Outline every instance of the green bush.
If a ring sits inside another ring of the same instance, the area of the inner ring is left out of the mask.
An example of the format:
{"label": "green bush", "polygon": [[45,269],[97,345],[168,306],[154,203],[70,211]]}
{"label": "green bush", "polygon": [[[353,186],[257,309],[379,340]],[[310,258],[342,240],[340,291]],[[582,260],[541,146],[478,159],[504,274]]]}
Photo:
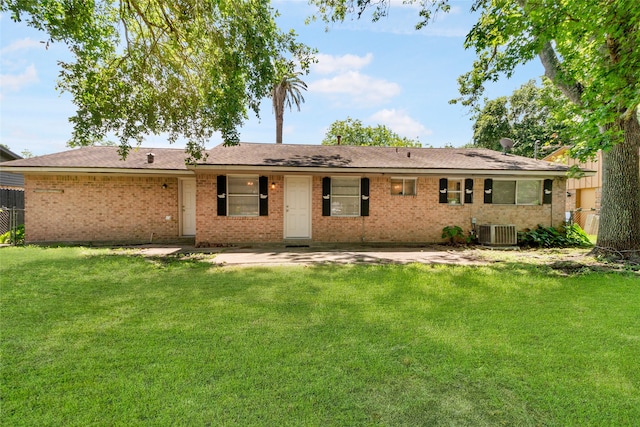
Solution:
{"label": "green bush", "polygon": [[15,239],[13,233],[9,231],[1,235],[0,236],[0,244],[24,244],[25,229],[24,225],[19,225],[16,230],[15,235]]}
{"label": "green bush", "polygon": [[553,227],[544,227],[539,224],[537,229],[524,231],[518,233],[519,246],[530,247],[556,248],[558,247],[587,247],[592,245],[588,237],[578,224],[572,224],[557,229]]}
{"label": "green bush", "polygon": [[467,244],[475,242],[475,234],[471,231],[467,237],[462,228],[458,226],[447,226],[443,228],[441,237],[444,239],[448,239],[450,244],[458,244],[465,243]]}

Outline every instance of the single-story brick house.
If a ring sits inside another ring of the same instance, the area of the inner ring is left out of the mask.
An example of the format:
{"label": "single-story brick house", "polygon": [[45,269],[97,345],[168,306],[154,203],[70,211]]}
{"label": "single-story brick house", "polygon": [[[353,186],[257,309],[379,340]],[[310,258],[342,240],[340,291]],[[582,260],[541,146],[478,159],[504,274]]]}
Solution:
{"label": "single-story brick house", "polygon": [[386,242],[418,243],[441,242],[442,227],[457,225],[469,231],[473,225],[513,225],[518,229],[562,225],[565,218],[566,179],[567,166],[483,149],[369,147],[241,143],[231,147],[219,146],[207,151],[208,157],[196,165],[186,165],[184,150],[142,148],[131,152],[125,161],[119,158],[116,147],[89,147],[2,164],[3,171],[22,173],[26,179],[26,242],[88,242],[133,243],[169,241],[192,237],[200,245],[248,243],[279,243],[286,244]]}

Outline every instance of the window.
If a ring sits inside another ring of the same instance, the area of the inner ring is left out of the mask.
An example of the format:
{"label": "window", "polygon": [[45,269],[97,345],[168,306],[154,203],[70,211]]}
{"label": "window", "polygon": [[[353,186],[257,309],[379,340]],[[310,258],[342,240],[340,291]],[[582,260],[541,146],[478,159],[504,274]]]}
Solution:
{"label": "window", "polygon": [[360,216],[360,178],[331,178],[331,216]]}
{"label": "window", "polygon": [[259,181],[258,176],[229,176],[227,181],[228,199],[228,212],[229,216],[258,216],[260,212]]}
{"label": "window", "polygon": [[416,178],[391,178],[391,195],[395,195],[416,196]]}
{"label": "window", "polygon": [[450,204],[457,205],[462,204],[462,191],[463,189],[462,180],[458,179],[449,179],[447,189],[447,203]]}
{"label": "window", "polygon": [[440,178],[439,183],[439,195],[438,199],[440,204],[458,205],[469,204],[473,204],[474,184],[474,180],[471,178],[464,179],[460,178],[451,179],[445,178]]}
{"label": "window", "polygon": [[541,205],[542,189],[542,182],[539,180],[493,180],[493,192],[492,203],[497,204],[535,205]]}

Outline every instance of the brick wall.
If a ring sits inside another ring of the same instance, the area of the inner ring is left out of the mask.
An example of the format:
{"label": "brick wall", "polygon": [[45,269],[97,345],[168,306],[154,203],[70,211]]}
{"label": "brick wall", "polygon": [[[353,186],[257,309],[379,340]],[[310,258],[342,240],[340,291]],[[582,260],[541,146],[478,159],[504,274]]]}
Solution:
{"label": "brick wall", "polygon": [[217,216],[217,174],[207,173],[198,173],[196,181],[197,185],[196,208],[196,227],[197,231],[196,238],[197,243],[221,244],[243,242],[281,242],[283,238],[283,211],[284,197],[283,186],[284,182],[282,176],[268,176],[269,186],[273,182],[277,185],[275,190],[269,189],[268,197],[269,203],[269,216],[247,217]]}
{"label": "brick wall", "polygon": [[[528,206],[494,205],[483,203],[484,179],[478,178],[474,180],[474,203],[454,206],[439,203],[439,177],[419,178],[417,182],[417,196],[395,196],[390,194],[390,181],[388,177],[370,177],[370,217],[322,217],[322,177],[318,176],[312,179],[312,240],[316,242],[441,242],[442,228],[449,225],[459,225],[466,231],[471,229],[471,219],[476,218],[477,224],[516,224],[518,229],[535,228],[539,224],[546,226],[561,226],[565,218],[565,179],[558,178],[554,180],[552,205]],[[284,176],[268,176],[269,183],[275,182],[276,190],[269,190],[269,217],[217,217],[217,205],[216,174],[198,173],[197,182],[197,242],[215,244],[257,242],[283,242],[283,232]]]}
{"label": "brick wall", "polygon": [[[167,177],[75,176],[26,175],[25,180],[25,230],[27,242],[125,242],[129,243],[172,240],[179,236],[178,188],[178,179]],[[162,184],[167,184],[167,188],[163,189]]]}
{"label": "brick wall", "polygon": [[[26,242],[124,242],[128,243],[169,241],[180,236],[179,221],[179,181],[174,177],[76,176],[27,175],[25,180]],[[458,225],[468,231],[471,227],[471,218],[476,218],[478,224],[516,224],[518,229],[535,228],[538,224],[560,226],[565,219],[565,179],[554,180],[553,204],[537,206],[484,205],[483,201],[484,179],[474,179],[474,203],[455,206],[438,203],[439,177],[418,178],[416,196],[391,196],[389,177],[370,177],[370,217],[322,217],[322,176],[312,178],[312,240],[316,242],[440,242],[441,229],[448,225]],[[275,189],[269,188],[269,215],[257,217],[217,216],[217,173],[197,172],[196,177],[197,186],[196,205],[196,242],[216,244],[258,242],[284,242],[284,176],[268,175],[268,181],[275,184]]]}

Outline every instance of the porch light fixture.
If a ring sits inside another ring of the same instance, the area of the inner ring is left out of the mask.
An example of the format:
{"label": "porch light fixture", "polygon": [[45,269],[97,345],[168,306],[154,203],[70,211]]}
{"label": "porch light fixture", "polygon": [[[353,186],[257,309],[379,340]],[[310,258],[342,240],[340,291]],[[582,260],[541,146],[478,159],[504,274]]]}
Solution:
{"label": "porch light fixture", "polygon": [[276,187],[276,186],[275,182],[272,182],[271,184],[271,188],[273,191]]}
{"label": "porch light fixture", "polygon": [[165,190],[168,188],[168,185],[165,183],[162,184],[162,189]]}

